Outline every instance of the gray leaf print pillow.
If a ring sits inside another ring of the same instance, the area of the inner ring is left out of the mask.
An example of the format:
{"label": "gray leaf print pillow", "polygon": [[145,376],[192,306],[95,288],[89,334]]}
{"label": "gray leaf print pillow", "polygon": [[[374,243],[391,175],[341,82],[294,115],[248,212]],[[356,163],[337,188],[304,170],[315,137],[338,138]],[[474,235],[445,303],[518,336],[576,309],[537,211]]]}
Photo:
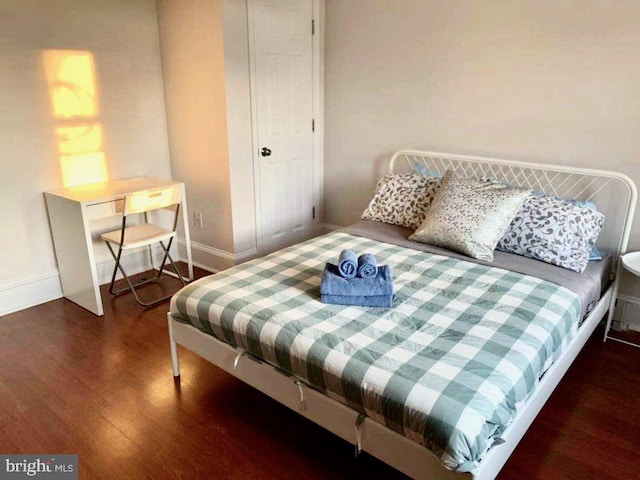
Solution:
{"label": "gray leaf print pillow", "polygon": [[376,193],[361,217],[363,219],[403,226],[408,228],[415,229],[421,224],[440,184],[440,179],[433,177],[426,177],[412,173],[406,174],[388,174],[379,181],[376,189]]}
{"label": "gray leaf print pillow", "polygon": [[586,268],[592,248],[595,244],[604,223],[604,214],[580,204],[575,205],[566,200],[545,196],[532,196],[526,200],[497,245],[497,249],[536,259],[581,273]]}

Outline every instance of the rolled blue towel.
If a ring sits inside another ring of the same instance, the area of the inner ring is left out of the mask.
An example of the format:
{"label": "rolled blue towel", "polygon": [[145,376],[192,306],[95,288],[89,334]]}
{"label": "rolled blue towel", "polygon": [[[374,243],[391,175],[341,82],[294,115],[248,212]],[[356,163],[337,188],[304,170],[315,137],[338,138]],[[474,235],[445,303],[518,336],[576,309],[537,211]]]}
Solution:
{"label": "rolled blue towel", "polygon": [[376,276],[372,278],[358,278],[346,279],[341,276],[337,266],[327,263],[323,272],[320,288],[321,295],[354,296],[352,297],[367,296],[385,296],[393,294],[393,281],[390,267],[386,265],[378,267],[378,272]]}
{"label": "rolled blue towel", "polygon": [[321,295],[321,302],[328,304],[349,305],[369,307],[377,307],[390,308],[392,304],[393,295],[362,296],[356,296],[336,295],[325,294]]}
{"label": "rolled blue towel", "polygon": [[362,278],[372,278],[377,275],[378,269],[377,261],[374,255],[370,253],[364,253],[358,257],[358,276]]}
{"label": "rolled blue towel", "polygon": [[353,278],[357,275],[358,267],[358,262],[356,254],[352,250],[346,249],[340,253],[338,267],[340,275],[345,278],[349,279]]}

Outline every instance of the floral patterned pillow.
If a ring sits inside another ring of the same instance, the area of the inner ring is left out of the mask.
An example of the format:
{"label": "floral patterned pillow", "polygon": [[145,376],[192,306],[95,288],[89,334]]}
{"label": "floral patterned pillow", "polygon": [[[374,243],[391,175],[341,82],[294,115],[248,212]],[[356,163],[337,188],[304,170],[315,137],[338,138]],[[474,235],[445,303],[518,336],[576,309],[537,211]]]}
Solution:
{"label": "floral patterned pillow", "polygon": [[581,273],[586,268],[592,248],[595,244],[604,222],[603,214],[587,206],[548,196],[531,196],[524,204],[497,245],[497,249],[536,259]]}
{"label": "floral patterned pillow", "polygon": [[426,177],[412,173],[406,174],[388,174],[378,182],[375,195],[362,215],[362,219],[372,220],[407,227],[415,230],[422,222],[440,184],[440,178]]}
{"label": "floral patterned pillow", "polygon": [[523,203],[529,195],[530,190],[526,189],[510,187],[499,182],[469,178],[447,171],[443,179],[442,184],[428,211],[425,219],[418,230],[408,239],[447,248],[482,260],[493,261],[493,252],[498,242]]}

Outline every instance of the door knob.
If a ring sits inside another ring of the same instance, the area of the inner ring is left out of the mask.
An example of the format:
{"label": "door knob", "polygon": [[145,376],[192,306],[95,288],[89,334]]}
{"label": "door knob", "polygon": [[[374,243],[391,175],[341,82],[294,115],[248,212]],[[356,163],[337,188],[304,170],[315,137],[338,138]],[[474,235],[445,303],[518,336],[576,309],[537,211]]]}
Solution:
{"label": "door knob", "polygon": [[262,156],[266,157],[271,155],[271,150],[269,148],[265,147],[264,146],[261,150],[261,156]]}

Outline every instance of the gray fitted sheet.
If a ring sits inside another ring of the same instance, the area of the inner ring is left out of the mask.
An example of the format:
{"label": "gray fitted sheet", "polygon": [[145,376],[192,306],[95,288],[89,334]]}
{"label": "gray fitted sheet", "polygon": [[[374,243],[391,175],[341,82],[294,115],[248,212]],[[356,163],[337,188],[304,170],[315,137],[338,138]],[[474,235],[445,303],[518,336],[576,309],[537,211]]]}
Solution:
{"label": "gray fitted sheet", "polygon": [[612,255],[603,253],[603,260],[597,261],[590,261],[585,271],[580,274],[567,269],[522,256],[499,251],[494,251],[494,262],[479,260],[442,248],[407,240],[413,231],[404,227],[368,220],[362,220],[341,230],[347,233],[418,250],[465,260],[481,264],[505,269],[532,276],[558,284],[578,294],[582,300],[582,318],[588,314],[610,284],[612,261]]}

